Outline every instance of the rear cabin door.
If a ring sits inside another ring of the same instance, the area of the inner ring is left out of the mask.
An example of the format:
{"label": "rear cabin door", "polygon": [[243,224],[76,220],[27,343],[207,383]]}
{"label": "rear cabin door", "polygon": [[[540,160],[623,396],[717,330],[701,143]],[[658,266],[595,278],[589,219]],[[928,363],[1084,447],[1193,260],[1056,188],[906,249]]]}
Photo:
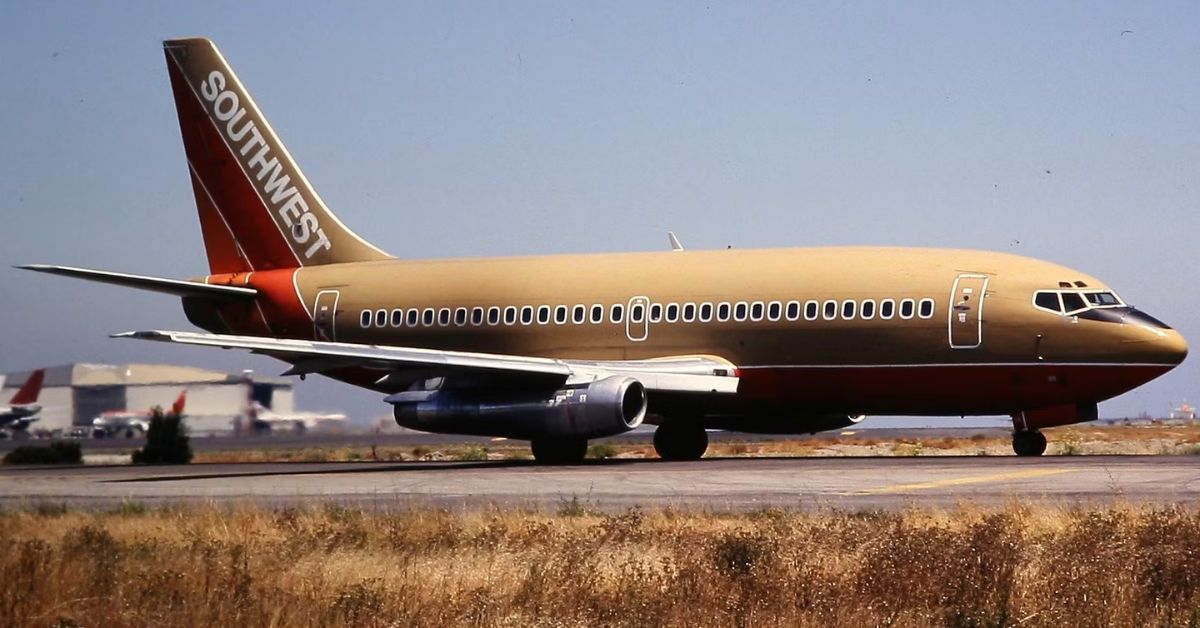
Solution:
{"label": "rear cabin door", "polygon": [[340,295],[339,290],[321,290],[316,297],[313,310],[314,332],[314,338],[319,341],[335,341],[335,328],[336,310]]}
{"label": "rear cabin door", "polygon": [[980,274],[960,274],[955,279],[951,294],[951,303],[948,312],[949,344],[952,349],[975,349],[983,344],[983,312],[989,276]]}

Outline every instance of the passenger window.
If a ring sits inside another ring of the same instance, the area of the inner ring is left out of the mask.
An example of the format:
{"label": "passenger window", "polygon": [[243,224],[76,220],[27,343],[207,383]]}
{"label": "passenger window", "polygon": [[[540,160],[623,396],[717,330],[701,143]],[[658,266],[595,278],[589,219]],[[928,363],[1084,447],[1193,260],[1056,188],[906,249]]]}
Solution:
{"label": "passenger window", "polygon": [[403,325],[404,315],[404,311],[401,309],[394,309],[391,313],[390,319],[390,323],[392,327],[399,327]]}
{"label": "passenger window", "polygon": [[932,317],[934,313],[935,304],[932,299],[921,299],[919,306],[919,317],[923,319],[928,319]]}
{"label": "passenger window", "polygon": [[382,328],[387,326],[388,314],[387,310],[376,310],[375,317],[375,326]]}
{"label": "passenger window", "polygon": [[644,321],[645,309],[642,303],[637,303],[630,308],[630,321],[634,323],[640,323]]}
{"label": "passenger window", "polygon": [[1065,312],[1069,314],[1086,308],[1087,307],[1081,295],[1074,292],[1063,292],[1062,297]]}
{"label": "passenger window", "polygon": [[791,301],[787,303],[786,314],[786,319],[789,321],[795,321],[800,318],[801,306],[798,301]]}
{"label": "passenger window", "polygon": [[713,312],[713,303],[704,303],[700,306],[699,313],[699,320],[702,322],[708,322],[712,320]]}
{"label": "passenger window", "polygon": [[516,324],[517,320],[517,308],[514,306],[506,306],[504,313],[504,325],[512,325]]}
{"label": "passenger window", "polygon": [[913,317],[915,309],[915,303],[913,299],[903,299],[900,304],[900,317],[903,319],[910,319]]}
{"label": "passenger window", "polygon": [[592,305],[591,318],[591,323],[596,324],[603,322],[604,316],[604,307],[598,304]]}
{"label": "passenger window", "polygon": [[526,305],[521,308],[521,323],[524,325],[530,325],[533,321],[533,313],[534,311],[532,306]]}
{"label": "passenger window", "polygon": [[450,324],[452,313],[449,308],[441,308],[438,313],[439,325],[446,326]]}
{"label": "passenger window", "polygon": [[683,313],[682,320],[689,323],[694,321],[696,317],[696,305],[693,303],[688,303],[683,306]]}
{"label": "passenger window", "polygon": [[805,303],[804,320],[812,321],[817,319],[819,314],[820,304],[816,301],[809,300]]}
{"label": "passenger window", "polygon": [[455,324],[459,326],[465,325],[467,321],[468,312],[466,308],[458,308],[455,312]]}
{"label": "passenger window", "polygon": [[481,307],[476,307],[472,309],[472,313],[471,320],[472,324],[477,326],[482,324],[484,320],[484,309]]}
{"label": "passenger window", "polygon": [[407,325],[411,327],[415,327],[418,325],[420,318],[420,314],[419,309],[413,308],[408,310],[407,315]]}
{"label": "passenger window", "polygon": [[860,310],[860,317],[865,320],[874,319],[876,303],[872,300],[865,300],[861,303]]}
{"label": "passenger window", "polygon": [[487,320],[488,325],[496,325],[500,322],[501,312],[499,307],[493,306],[488,309]]}
{"label": "passenger window", "polygon": [[550,320],[550,307],[547,305],[542,305],[538,307],[537,314],[537,322],[540,324],[547,324]]}
{"label": "passenger window", "polygon": [[426,308],[423,313],[423,324],[426,326],[433,326],[435,321],[436,314],[435,310],[431,308]]}
{"label": "passenger window", "polygon": [[560,305],[555,308],[555,323],[560,325],[566,323],[568,318],[568,307],[564,305]]}
{"label": "passenger window", "polygon": [[753,321],[758,321],[762,320],[764,312],[764,302],[755,302],[751,305],[750,312],[750,319]]}
{"label": "passenger window", "polygon": [[586,318],[586,307],[583,305],[574,305],[572,319],[574,324],[581,324],[585,322]]}
{"label": "passenger window", "polygon": [[891,319],[895,312],[895,302],[891,299],[886,299],[880,302],[880,310],[879,314],[881,319]]}
{"label": "passenger window", "polygon": [[371,325],[373,314],[371,310],[362,310],[360,314],[360,327],[369,328]]}
{"label": "passenger window", "polygon": [[658,303],[653,303],[650,307],[649,321],[656,324],[662,320],[663,308],[662,304]]}
{"label": "passenger window", "polygon": [[746,320],[749,307],[746,302],[738,302],[734,308],[734,319],[740,322]]}
{"label": "passenger window", "polygon": [[777,301],[769,302],[767,313],[768,320],[773,321],[778,321],[782,315],[782,304]]}
{"label": "passenger window", "polygon": [[727,302],[721,302],[717,308],[717,320],[723,322],[730,320],[731,310],[731,304]]}
{"label": "passenger window", "polygon": [[666,316],[665,320],[669,323],[675,323],[679,318],[679,305],[675,303],[669,303],[666,308]]}
{"label": "passenger window", "polygon": [[854,300],[848,300],[843,302],[842,307],[842,318],[848,320],[852,320],[855,316],[857,304]]}
{"label": "passenger window", "polygon": [[826,320],[832,320],[837,317],[838,303],[833,300],[824,301],[823,310],[823,318]]}
{"label": "passenger window", "polygon": [[611,311],[611,322],[615,324],[619,324],[623,321],[624,309],[621,304],[617,304],[612,306]]}

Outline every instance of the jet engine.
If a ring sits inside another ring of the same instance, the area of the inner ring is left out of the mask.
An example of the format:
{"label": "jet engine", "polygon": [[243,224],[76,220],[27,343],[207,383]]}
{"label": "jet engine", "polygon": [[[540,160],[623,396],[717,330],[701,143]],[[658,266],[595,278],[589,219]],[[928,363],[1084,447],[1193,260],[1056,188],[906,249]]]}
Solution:
{"label": "jet engine", "polygon": [[509,391],[484,391],[465,389],[446,389],[403,392],[389,396],[384,400],[393,405],[395,421],[401,426],[421,431],[528,439],[552,437],[596,438],[624,433],[639,426],[647,414],[647,396],[643,384],[632,377],[612,376],[591,383],[564,387],[549,393],[513,393]]}

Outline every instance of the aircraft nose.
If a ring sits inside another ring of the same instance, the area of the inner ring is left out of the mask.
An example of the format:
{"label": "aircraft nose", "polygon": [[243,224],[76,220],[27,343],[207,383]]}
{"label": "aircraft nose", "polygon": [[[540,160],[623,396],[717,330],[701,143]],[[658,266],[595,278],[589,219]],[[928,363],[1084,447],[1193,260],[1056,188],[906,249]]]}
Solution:
{"label": "aircraft nose", "polygon": [[1164,358],[1172,365],[1178,365],[1185,359],[1188,353],[1188,344],[1181,334],[1173,330],[1169,330],[1159,341]]}

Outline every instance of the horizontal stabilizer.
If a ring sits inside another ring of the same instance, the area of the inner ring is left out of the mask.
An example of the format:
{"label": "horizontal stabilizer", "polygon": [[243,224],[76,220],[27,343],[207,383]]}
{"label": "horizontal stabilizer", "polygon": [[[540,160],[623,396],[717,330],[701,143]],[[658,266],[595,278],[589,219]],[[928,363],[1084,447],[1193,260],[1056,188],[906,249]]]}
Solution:
{"label": "horizontal stabilizer", "polygon": [[175,295],[181,297],[193,297],[214,300],[238,300],[254,298],[258,293],[255,289],[243,287],[207,284],[192,281],[171,279],[72,267],[36,264],[16,266],[17,268],[93,281]]}

